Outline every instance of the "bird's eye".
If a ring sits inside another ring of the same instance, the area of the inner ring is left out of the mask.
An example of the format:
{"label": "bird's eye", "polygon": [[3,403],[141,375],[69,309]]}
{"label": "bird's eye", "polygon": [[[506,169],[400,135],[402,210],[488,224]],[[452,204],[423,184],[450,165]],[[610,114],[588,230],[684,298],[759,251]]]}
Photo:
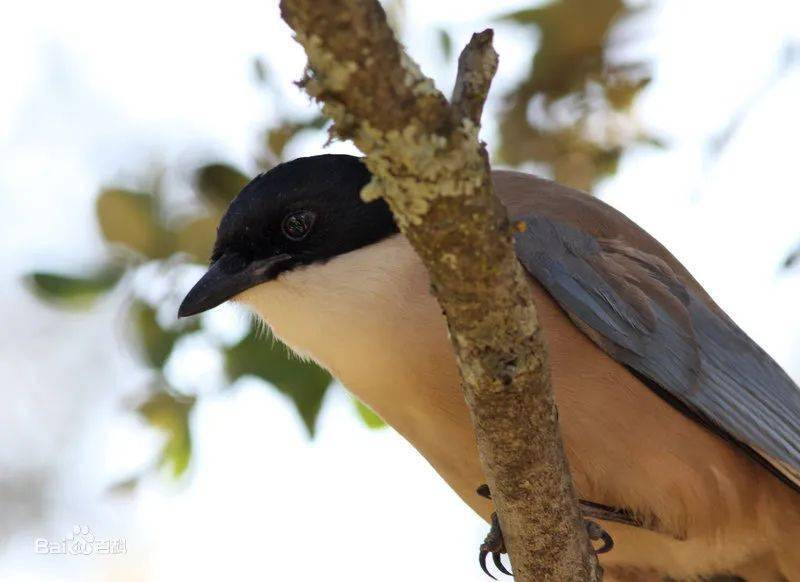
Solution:
{"label": "bird's eye", "polygon": [[282,225],[282,229],[285,236],[291,240],[295,241],[299,241],[305,238],[309,233],[314,222],[315,216],[312,212],[307,211],[303,211],[287,215],[284,219]]}

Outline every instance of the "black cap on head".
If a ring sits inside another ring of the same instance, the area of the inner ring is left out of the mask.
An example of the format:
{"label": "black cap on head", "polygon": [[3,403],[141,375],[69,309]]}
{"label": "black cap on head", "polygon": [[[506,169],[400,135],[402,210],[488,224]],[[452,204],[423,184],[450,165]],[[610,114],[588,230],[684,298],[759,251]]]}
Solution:
{"label": "black cap on head", "polygon": [[209,270],[189,293],[180,307],[179,316],[188,316],[210,309],[251,287],[277,277],[280,273],[296,267],[326,260],[376,242],[398,231],[389,208],[382,199],[366,203],[360,198],[360,191],[372,178],[360,158],[346,155],[322,155],[297,159],[280,165],[252,180],[231,203],[220,224]]}

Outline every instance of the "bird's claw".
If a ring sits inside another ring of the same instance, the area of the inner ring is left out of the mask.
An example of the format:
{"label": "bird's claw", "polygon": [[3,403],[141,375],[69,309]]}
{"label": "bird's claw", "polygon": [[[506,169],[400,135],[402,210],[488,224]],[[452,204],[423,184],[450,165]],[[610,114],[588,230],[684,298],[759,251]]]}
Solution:
{"label": "bird's claw", "polygon": [[[501,557],[506,551],[505,543],[496,512],[492,513],[490,530],[480,548],[479,555],[479,563],[483,571],[493,579],[497,580],[489,571],[486,564],[487,555],[491,554],[494,563],[499,571],[507,575],[514,575],[506,569],[502,562]],[[586,519],[584,521],[588,537],[592,541],[602,541],[603,545],[595,550],[595,554],[603,554],[612,550],[614,546],[613,538],[596,522]],[[491,499],[491,493],[487,485],[481,485],[476,491],[482,498]]]}
{"label": "bird's claw", "polygon": [[479,563],[483,571],[493,579],[497,580],[489,571],[486,564],[486,557],[490,554],[495,565],[499,571],[510,576],[513,574],[503,565],[501,557],[506,551],[504,539],[496,513],[493,513],[491,517],[491,528],[480,548],[479,555]]}
{"label": "bird's claw", "polygon": [[601,554],[606,553],[612,550],[614,546],[613,538],[596,522],[589,520],[585,520],[586,531],[588,536],[591,541],[602,541],[603,545],[599,548],[595,549],[595,554]]}

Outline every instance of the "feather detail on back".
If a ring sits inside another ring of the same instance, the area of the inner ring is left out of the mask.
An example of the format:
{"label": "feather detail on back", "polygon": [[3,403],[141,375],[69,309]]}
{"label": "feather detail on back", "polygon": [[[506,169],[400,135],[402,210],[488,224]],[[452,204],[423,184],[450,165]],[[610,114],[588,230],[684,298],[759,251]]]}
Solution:
{"label": "feather detail on back", "polygon": [[[518,258],[529,273],[541,283],[581,330],[607,353],[645,379],[657,393],[704,424],[739,445],[791,485],[800,486],[800,389],[772,358],[750,339],[713,301],[672,255],[631,221],[603,203],[584,194],[544,180],[520,174],[504,172],[495,176],[495,191],[507,204],[512,220],[523,220],[528,227],[515,235]],[[514,185],[513,195],[503,195],[508,185]]]}

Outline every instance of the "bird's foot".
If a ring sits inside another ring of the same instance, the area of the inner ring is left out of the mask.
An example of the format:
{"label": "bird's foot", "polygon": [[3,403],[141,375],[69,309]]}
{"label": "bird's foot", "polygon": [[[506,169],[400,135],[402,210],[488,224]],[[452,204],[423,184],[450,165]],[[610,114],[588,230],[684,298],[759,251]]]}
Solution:
{"label": "bird's foot", "polygon": [[[506,569],[502,562],[501,555],[506,553],[506,549],[502,531],[500,527],[499,520],[496,513],[492,513],[490,530],[480,547],[479,554],[479,563],[483,571],[491,578],[496,579],[488,570],[486,563],[487,556],[491,553],[493,561],[500,572],[510,576],[514,575]],[[487,499],[491,499],[491,494],[488,485],[484,484],[477,488],[478,495]]]}
{"label": "bird's foot", "polygon": [[606,553],[612,550],[614,546],[613,538],[596,522],[585,519],[584,521],[588,537],[592,542],[597,541],[602,541],[603,545],[599,548],[595,548],[595,554],[601,554]]}
{"label": "bird's foot", "polygon": [[506,568],[502,562],[501,556],[506,552],[505,542],[496,512],[491,515],[491,528],[480,548],[479,555],[479,563],[483,571],[491,578],[496,579],[489,571],[486,564],[486,558],[490,553],[494,563],[498,570],[503,573],[510,576],[513,575]]}
{"label": "bird's foot", "polygon": [[[506,553],[505,543],[497,514],[492,512],[490,530],[480,547],[479,556],[479,563],[483,571],[492,578],[497,579],[487,570],[486,559],[490,553],[498,570],[507,575],[514,575],[504,567],[501,558],[502,554]],[[587,535],[591,541],[602,541],[603,545],[595,550],[596,555],[610,552],[614,546],[613,538],[596,522],[588,519],[584,519]],[[488,485],[484,484],[476,490],[479,495],[487,499],[491,499],[491,494]],[[594,516],[602,516],[592,511],[587,511],[586,502],[581,501],[582,513]]]}

